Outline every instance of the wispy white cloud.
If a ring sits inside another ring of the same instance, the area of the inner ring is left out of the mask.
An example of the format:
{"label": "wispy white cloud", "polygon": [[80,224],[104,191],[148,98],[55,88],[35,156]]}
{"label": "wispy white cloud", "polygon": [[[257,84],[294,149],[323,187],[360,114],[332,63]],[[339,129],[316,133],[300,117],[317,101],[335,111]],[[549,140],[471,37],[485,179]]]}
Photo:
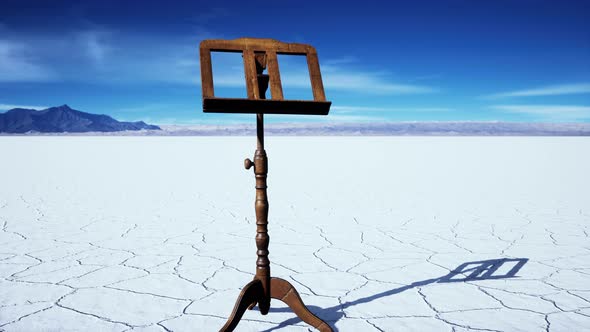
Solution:
{"label": "wispy white cloud", "polygon": [[576,84],[571,84],[553,85],[528,89],[511,91],[492,94],[484,97],[484,98],[489,99],[494,99],[514,97],[548,96],[557,95],[579,94],[590,93],[590,83],[574,83]]}
{"label": "wispy white cloud", "polygon": [[100,29],[93,29],[79,32],[76,37],[76,42],[82,46],[81,48],[85,53],[88,58],[96,66],[104,66],[108,54],[111,50],[111,46],[108,44],[107,39],[109,34],[107,31]]}
{"label": "wispy white cloud", "polygon": [[342,90],[353,91],[366,94],[382,94],[386,95],[411,94],[424,94],[437,92],[439,90],[432,87],[421,85],[398,83],[391,81],[378,73],[362,72],[354,71],[343,69],[328,71],[324,74],[324,84],[327,89]]}
{"label": "wispy white cloud", "polygon": [[[322,60],[321,65],[322,77],[325,89],[329,91],[347,91],[362,94],[394,95],[409,94],[424,94],[438,92],[439,89],[430,86],[410,84],[399,82],[389,77],[388,73],[384,71],[363,71],[358,68],[357,60],[352,55],[338,58]],[[212,58],[214,81],[215,87],[245,87],[243,68],[236,68],[236,61],[242,62],[240,56],[235,54],[215,54]],[[311,84],[306,62],[304,57],[296,56],[278,56],[279,68],[281,75],[281,82],[284,88],[306,89],[311,91]]]}
{"label": "wispy white cloud", "polygon": [[443,76],[443,75],[439,73],[437,74],[432,74],[422,75],[414,77],[411,81],[423,81],[436,80],[442,78]]}
{"label": "wispy white cloud", "polygon": [[337,58],[330,59],[321,62],[322,67],[326,68],[326,67],[343,65],[344,64],[349,64],[354,63],[358,61],[358,58],[352,55],[347,55]]}
{"label": "wispy white cloud", "polygon": [[0,82],[40,82],[64,80],[77,81],[82,79],[84,75],[88,78],[97,79],[97,70],[105,68],[105,64],[110,64],[108,55],[112,48],[108,37],[111,33],[107,30],[97,27],[92,27],[58,35],[50,33],[40,32],[34,35],[26,34],[4,28],[0,31],[5,39],[0,39]]}
{"label": "wispy white cloud", "polygon": [[[322,69],[322,76],[326,89],[341,90],[369,94],[393,95],[412,94],[425,94],[437,92],[440,89],[429,86],[399,82],[401,80],[391,78],[388,71],[360,70],[357,57],[349,55],[343,57],[321,61]],[[309,86],[309,78],[306,73],[292,76],[300,81],[306,81],[306,86]]]}
{"label": "wispy white cloud", "polygon": [[4,28],[0,31],[0,82],[42,82],[51,81],[129,83],[159,82],[195,85],[199,81],[198,41],[206,36],[200,33],[182,37],[144,36],[128,31],[115,31],[106,27],[94,25],[83,25],[78,30],[62,33],[40,31],[34,34],[29,34]]}
{"label": "wispy white cloud", "polygon": [[49,81],[55,78],[55,73],[49,68],[36,61],[33,50],[29,47],[22,43],[5,40],[0,40],[0,82],[16,82],[39,81]]}
{"label": "wispy white cloud", "polygon": [[45,109],[50,107],[47,106],[33,106],[29,105],[9,104],[4,104],[0,103],[0,110],[9,110],[15,108],[31,109],[40,110]]}
{"label": "wispy white cloud", "polygon": [[[142,36],[129,31],[115,31],[103,26],[87,25],[79,30],[62,35],[40,32],[34,35],[17,35],[14,31],[5,35],[12,35],[12,40],[4,41],[0,39],[0,81],[47,81],[51,80],[103,82],[111,83],[166,83],[192,85],[200,85],[200,72],[198,42],[203,39],[221,37],[204,30],[185,36],[172,37],[156,36]],[[322,60],[322,71],[324,84],[326,91],[342,91],[361,94],[387,95],[424,94],[438,92],[438,88],[425,85],[408,83],[401,79],[393,77],[385,70],[363,70],[362,65],[353,55],[338,58]],[[311,90],[307,66],[299,67],[292,64],[297,62],[282,57],[279,62],[283,86],[287,89],[304,89]],[[216,87],[245,87],[243,71],[233,65],[227,66],[222,63],[217,68],[214,61],[214,82]],[[225,15],[223,11],[210,14],[214,16]]]}
{"label": "wispy white cloud", "polygon": [[334,111],[346,113],[357,112],[450,112],[455,110],[451,108],[441,107],[373,107],[361,106],[339,105],[335,105],[330,108]]}
{"label": "wispy white cloud", "polygon": [[[402,94],[425,94],[439,92],[437,88],[427,86],[398,83],[391,81],[379,73],[363,72],[341,68],[334,66],[329,70],[323,70],[322,77],[323,83],[326,90],[349,91],[361,94],[398,95]],[[311,89],[311,85],[309,76],[307,72],[300,71],[284,70],[281,67],[281,82],[284,88],[290,88]],[[245,86],[244,78],[234,73],[227,73],[222,73],[214,74],[214,85],[220,87],[240,87]]]}
{"label": "wispy white cloud", "polygon": [[162,112],[170,110],[176,110],[178,107],[178,105],[166,103],[150,103],[148,104],[143,104],[134,106],[119,108],[115,110],[118,113],[130,113],[134,114],[138,113],[143,114],[154,112]]}
{"label": "wispy white cloud", "polygon": [[493,105],[488,108],[506,112],[531,115],[543,118],[549,120],[569,120],[590,119],[590,106],[578,105]]}

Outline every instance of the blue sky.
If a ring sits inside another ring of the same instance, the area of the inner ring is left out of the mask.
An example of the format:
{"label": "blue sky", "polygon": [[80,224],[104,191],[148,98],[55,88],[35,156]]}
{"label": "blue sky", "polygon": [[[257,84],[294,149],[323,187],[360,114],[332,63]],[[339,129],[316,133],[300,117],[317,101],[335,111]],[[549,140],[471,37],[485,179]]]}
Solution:
{"label": "blue sky", "polygon": [[[493,121],[590,122],[590,1],[539,1],[535,0],[493,1],[274,1],[49,1],[3,0],[0,5],[0,111],[19,106],[42,107],[66,104],[78,110],[111,115],[121,120],[139,120],[159,124],[215,124],[252,123],[252,115],[204,114],[201,108],[198,44],[201,40],[215,38],[261,37],[312,44],[318,51],[327,98],[334,103],[328,117],[276,115],[266,117],[270,122],[318,121],[335,122],[434,121]],[[212,60],[217,94],[223,96],[245,97],[241,59],[237,54],[215,54]],[[293,99],[312,98],[303,58],[282,56],[279,60],[286,96]]]}

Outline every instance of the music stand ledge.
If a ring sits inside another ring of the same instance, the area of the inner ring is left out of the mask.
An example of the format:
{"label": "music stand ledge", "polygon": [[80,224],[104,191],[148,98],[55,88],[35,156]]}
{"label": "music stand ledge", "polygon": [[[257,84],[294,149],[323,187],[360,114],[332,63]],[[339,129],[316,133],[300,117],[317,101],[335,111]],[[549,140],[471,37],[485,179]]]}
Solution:
{"label": "music stand ledge", "polygon": [[[213,113],[256,113],[257,148],[253,160],[247,159],[243,163],[246,169],[254,168],[256,195],[255,199],[257,260],[255,278],[243,288],[238,297],[232,312],[225,325],[221,328],[220,332],[233,331],[247,309],[253,309],[257,304],[261,314],[266,315],[269,311],[271,298],[282,301],[302,320],[322,332],[332,332],[332,328],[325,322],[313,314],[305,305],[293,285],[283,279],[271,277],[269,255],[268,214],[267,184],[268,160],[264,145],[264,114],[327,115],[331,104],[325,97],[316,50],[309,45],[278,42],[272,39],[242,38],[233,40],[205,40],[200,43],[201,79],[202,83],[203,111]],[[210,52],[241,52],[243,56],[246,85],[248,98],[215,98],[214,93],[211,59]],[[305,55],[307,60],[314,100],[284,100],[282,91],[277,54]],[[266,99],[265,93],[270,84],[271,99]],[[268,67],[268,75],[262,73]]]}

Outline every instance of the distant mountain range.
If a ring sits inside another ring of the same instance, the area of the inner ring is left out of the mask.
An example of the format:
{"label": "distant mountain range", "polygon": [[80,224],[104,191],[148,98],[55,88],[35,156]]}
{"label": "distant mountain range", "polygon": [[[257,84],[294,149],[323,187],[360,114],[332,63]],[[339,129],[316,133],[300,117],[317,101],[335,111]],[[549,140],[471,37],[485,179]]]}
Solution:
{"label": "distant mountain range", "polygon": [[[270,135],[285,136],[590,136],[590,123],[528,123],[506,122],[392,122],[388,123],[302,123],[282,124],[278,123],[265,125],[265,133]],[[256,135],[255,125],[249,124],[247,125],[220,125],[216,126],[208,125],[182,126],[162,126],[162,131],[144,133],[148,135],[190,136],[233,136]]]}
{"label": "distant mountain range", "polygon": [[[74,110],[66,105],[39,110],[16,108],[0,114],[0,133],[36,135],[85,135],[86,133],[106,135],[124,135],[135,136],[139,135],[170,136],[247,136],[256,135],[255,124],[217,125],[169,125],[160,127],[142,122],[120,122],[107,115],[97,115]],[[531,123],[509,122],[408,122],[362,123],[337,123],[327,122],[295,123],[270,123],[265,125],[265,134],[281,136],[590,136],[590,123]]]}
{"label": "distant mountain range", "polygon": [[63,105],[58,107],[53,107],[38,111],[33,109],[14,108],[4,113],[0,113],[0,133],[69,133],[102,132],[137,131],[142,129],[149,130],[160,130],[160,127],[147,124],[142,121],[136,122],[120,122],[107,115],[100,115],[83,112],[72,109],[67,105]]}

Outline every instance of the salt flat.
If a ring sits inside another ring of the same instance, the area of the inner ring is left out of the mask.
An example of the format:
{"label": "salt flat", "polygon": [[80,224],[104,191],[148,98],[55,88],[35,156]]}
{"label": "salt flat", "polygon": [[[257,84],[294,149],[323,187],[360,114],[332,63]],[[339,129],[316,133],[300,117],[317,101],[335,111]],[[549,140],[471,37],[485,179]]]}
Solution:
{"label": "salt flat", "polygon": [[[589,331],[590,323],[590,138],[496,137],[268,137],[266,147],[269,157],[269,225],[272,274],[294,283],[309,308],[339,331]],[[216,331],[223,325],[242,286],[252,279],[255,266],[254,181],[252,172],[243,170],[243,159],[254,155],[254,137],[1,137],[0,176],[0,331]],[[264,317],[255,310],[247,312],[236,331],[305,331],[309,329],[278,301],[273,301],[271,312]]]}

